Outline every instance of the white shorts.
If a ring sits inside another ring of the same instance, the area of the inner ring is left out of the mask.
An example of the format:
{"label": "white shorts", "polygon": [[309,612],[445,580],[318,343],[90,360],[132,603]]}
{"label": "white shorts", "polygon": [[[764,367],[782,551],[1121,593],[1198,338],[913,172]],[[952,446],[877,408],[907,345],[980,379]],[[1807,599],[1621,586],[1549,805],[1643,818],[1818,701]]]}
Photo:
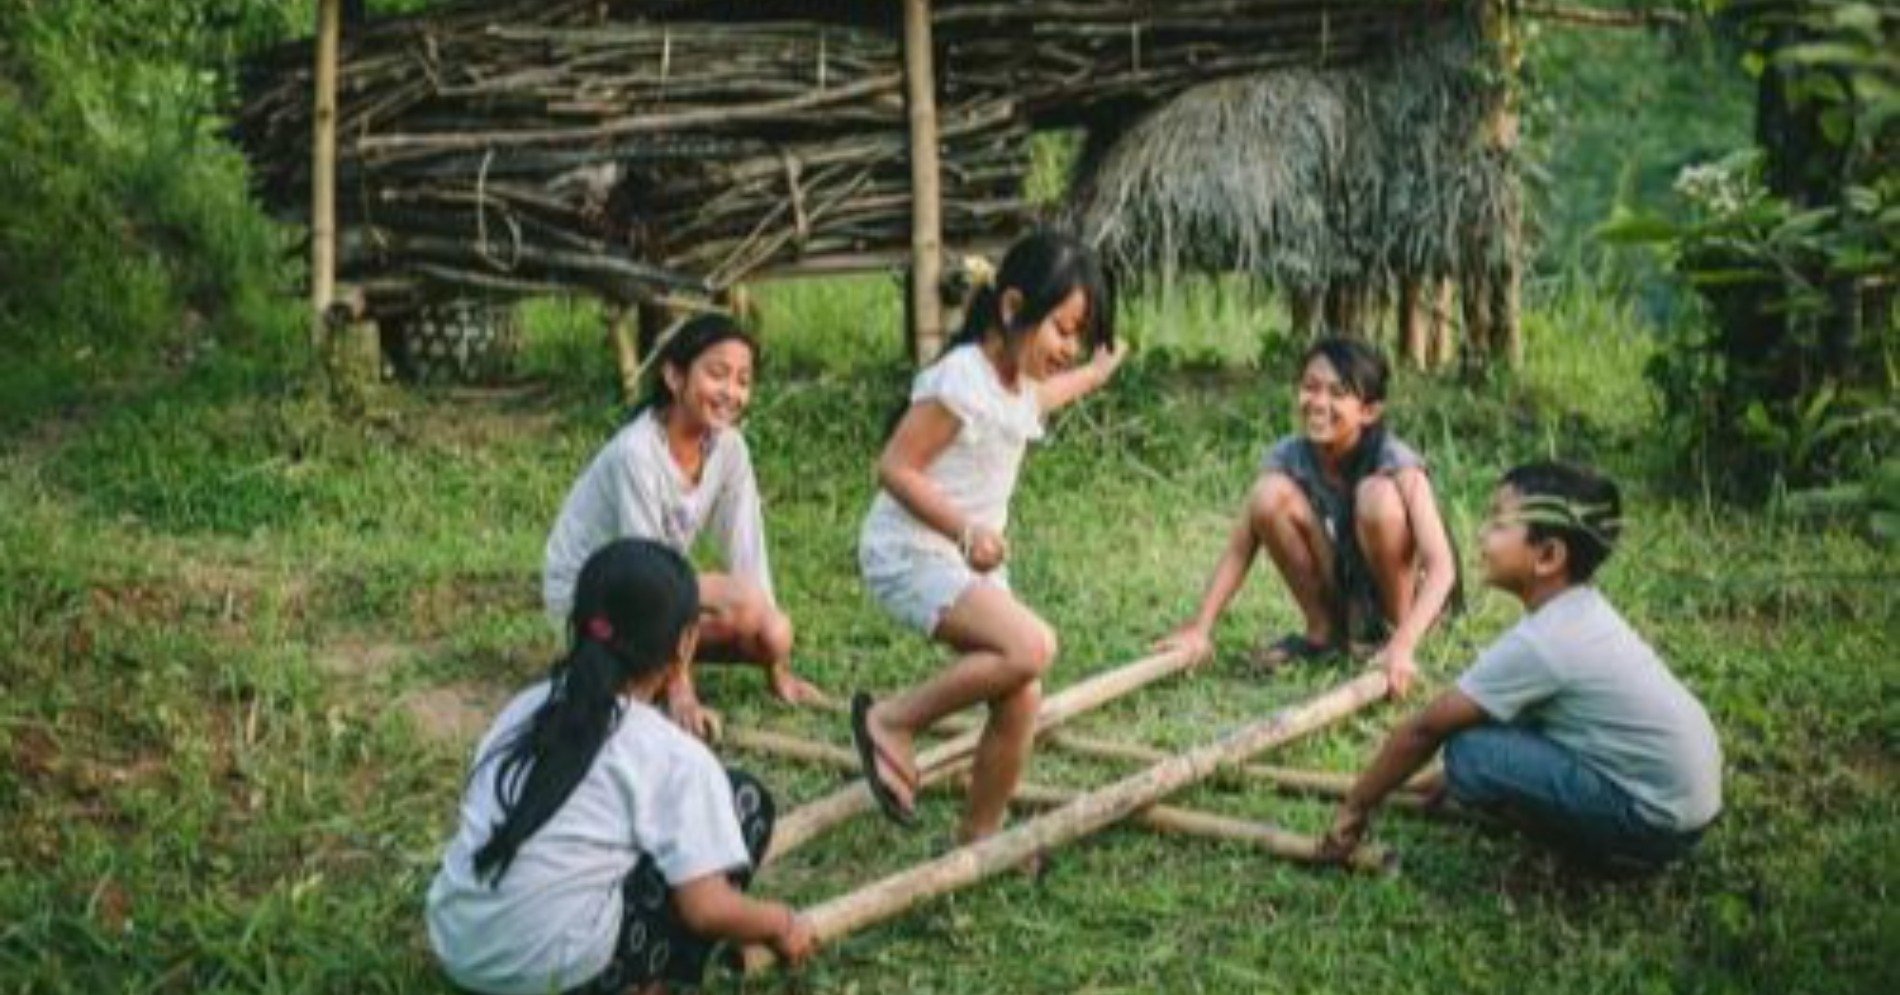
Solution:
{"label": "white shorts", "polygon": [[878,542],[859,545],[860,570],[868,591],[882,609],[902,624],[932,637],[945,614],[973,584],[988,583],[1009,590],[1006,566],[987,573],[978,573],[960,559],[897,542]]}

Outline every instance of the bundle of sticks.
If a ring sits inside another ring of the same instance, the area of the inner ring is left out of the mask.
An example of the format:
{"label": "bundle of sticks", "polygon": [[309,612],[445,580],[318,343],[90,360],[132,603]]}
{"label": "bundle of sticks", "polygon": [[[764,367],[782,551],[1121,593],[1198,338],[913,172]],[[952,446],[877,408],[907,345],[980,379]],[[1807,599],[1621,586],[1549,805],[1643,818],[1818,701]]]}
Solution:
{"label": "bundle of sticks", "polygon": [[1190,87],[1218,78],[1251,75],[1283,68],[1349,65],[1380,54],[1427,23],[1457,14],[1460,3],[1392,0],[1185,0],[1163,4],[1125,0],[938,0],[933,18],[934,35],[943,49],[941,77],[952,101],[999,93],[1012,94],[1037,128],[1088,125],[1158,105]]}
{"label": "bundle of sticks", "polygon": [[[691,0],[486,0],[415,16],[377,20],[345,34],[339,75],[338,170],[342,273],[379,303],[474,290],[505,295],[584,287],[625,303],[672,295],[710,295],[759,270],[823,269],[850,258],[900,258],[910,236],[910,195],[902,52],[890,4]],[[1442,5],[1375,0],[1191,0],[1178,4],[1044,0],[1004,3],[946,1],[936,5],[944,241],[951,245],[988,245],[1025,226],[1035,211],[1025,198],[1030,130],[1150,104],[1202,79],[1286,64],[1349,60]],[[308,41],[263,52],[247,64],[232,132],[251,157],[263,199],[283,215],[301,217],[308,183],[314,66]]]}

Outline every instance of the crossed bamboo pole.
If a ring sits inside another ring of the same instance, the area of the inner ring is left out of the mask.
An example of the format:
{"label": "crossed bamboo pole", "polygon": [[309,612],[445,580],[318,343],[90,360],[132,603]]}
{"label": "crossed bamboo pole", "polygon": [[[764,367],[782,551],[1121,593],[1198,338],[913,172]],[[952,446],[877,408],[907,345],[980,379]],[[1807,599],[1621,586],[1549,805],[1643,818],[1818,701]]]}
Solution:
{"label": "crossed bamboo pole", "polygon": [[[1156,681],[1190,668],[1195,662],[1190,654],[1176,649],[1152,655],[1116,669],[1093,676],[1045,699],[1037,714],[1035,734],[1039,736],[1077,716]],[[868,785],[859,780],[819,800],[798,808],[778,822],[764,864],[771,864],[831,828],[877,807]],[[981,732],[974,728],[919,754],[915,762],[923,787],[953,777],[969,765]]]}
{"label": "crossed bamboo pole", "polygon": [[[1083,794],[1053,811],[1027,820],[1015,827],[803,911],[820,943],[829,943],[864,928],[889,919],[929,899],[968,886],[1123,819],[1186,786],[1209,777],[1223,766],[1234,764],[1324,726],[1386,696],[1389,686],[1384,672],[1372,670],[1312,699],[1283,709],[1268,718],[1242,727],[1211,743],[1163,761],[1100,790]],[[746,946],[742,959],[747,974],[763,971],[776,963],[776,955],[766,946]],[[869,792],[860,784],[854,786],[869,802]],[[1142,662],[1170,659],[1169,653]]]}
{"label": "crossed bamboo pole", "polygon": [[[1309,862],[1317,859],[1317,839],[1265,824],[1173,806],[1155,805],[1135,813],[1132,821],[1146,829],[1163,833],[1249,844],[1272,855]],[[767,730],[729,728],[723,731],[721,742],[739,749],[855,773],[861,768],[855,754],[849,749]],[[1025,781],[1018,785],[1012,800],[1023,805],[1038,808],[1060,807],[1079,796],[1075,790]],[[1394,863],[1393,854],[1381,847],[1368,845],[1355,852],[1347,865],[1357,871],[1376,873],[1390,869]]]}

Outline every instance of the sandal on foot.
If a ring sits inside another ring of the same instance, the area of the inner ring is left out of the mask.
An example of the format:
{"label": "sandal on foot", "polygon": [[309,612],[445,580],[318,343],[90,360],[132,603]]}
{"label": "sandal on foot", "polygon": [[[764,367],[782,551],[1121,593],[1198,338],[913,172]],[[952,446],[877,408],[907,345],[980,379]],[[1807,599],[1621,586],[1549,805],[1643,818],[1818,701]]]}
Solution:
{"label": "sandal on foot", "polygon": [[877,804],[886,817],[901,825],[908,826],[915,824],[916,816],[914,810],[903,805],[889,783],[879,774],[879,761],[894,771],[901,772],[903,768],[886,750],[879,746],[870,733],[869,714],[873,701],[869,693],[859,692],[851,700],[851,730],[865,782]]}
{"label": "sandal on foot", "polygon": [[1265,671],[1271,673],[1290,663],[1321,660],[1335,654],[1336,648],[1329,644],[1316,642],[1299,633],[1290,633],[1268,646],[1255,649],[1249,656],[1250,663]]}

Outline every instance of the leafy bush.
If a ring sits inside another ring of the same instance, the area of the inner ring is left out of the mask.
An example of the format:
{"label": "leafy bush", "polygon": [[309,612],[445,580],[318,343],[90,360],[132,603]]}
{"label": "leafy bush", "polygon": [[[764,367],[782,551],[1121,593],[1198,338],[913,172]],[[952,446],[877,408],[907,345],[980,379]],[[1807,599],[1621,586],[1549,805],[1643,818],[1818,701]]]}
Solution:
{"label": "leafy bush", "polygon": [[1892,454],[1900,422],[1900,338],[1895,337],[1893,273],[1900,269],[1900,173],[1893,168],[1900,149],[1900,58],[1893,43],[1893,22],[1869,4],[1808,0],[1796,28],[1764,14],[1750,26],[1763,47],[1752,68],[1763,75],[1763,146],[1682,170],[1676,188],[1689,209],[1681,220],[1623,210],[1598,232],[1611,241],[1655,244],[1670,269],[1701,294],[1710,321],[1667,336],[1651,370],[1682,440],[1727,491],[1760,495],[1779,485],[1806,486],[1867,472]]}
{"label": "leafy bush", "polygon": [[216,136],[216,113],[232,59],[242,43],[286,28],[284,9],[265,0],[226,0],[186,5],[149,0],[109,5],[7,2],[0,11],[0,176],[8,192],[0,208],[0,348],[13,360],[0,375],[0,422],[85,397],[126,377],[193,363],[229,346],[250,350],[285,343],[297,327],[296,288],[285,236],[248,203],[243,162]]}

